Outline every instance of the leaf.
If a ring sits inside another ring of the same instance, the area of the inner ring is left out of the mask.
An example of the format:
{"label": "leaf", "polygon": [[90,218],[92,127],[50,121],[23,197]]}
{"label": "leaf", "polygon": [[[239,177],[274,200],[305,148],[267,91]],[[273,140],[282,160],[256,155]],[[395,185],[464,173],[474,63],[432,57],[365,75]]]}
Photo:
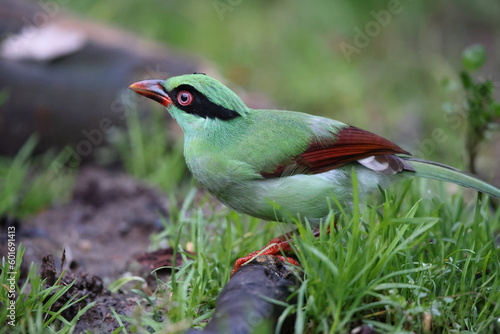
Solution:
{"label": "leaf", "polygon": [[483,45],[478,44],[467,47],[464,51],[462,57],[463,65],[466,70],[473,71],[478,69],[483,66],[486,60],[486,55]]}
{"label": "leaf", "polygon": [[460,78],[464,87],[467,89],[469,89],[473,87],[473,83],[471,78],[469,74],[467,72],[463,71],[461,71],[460,74]]}

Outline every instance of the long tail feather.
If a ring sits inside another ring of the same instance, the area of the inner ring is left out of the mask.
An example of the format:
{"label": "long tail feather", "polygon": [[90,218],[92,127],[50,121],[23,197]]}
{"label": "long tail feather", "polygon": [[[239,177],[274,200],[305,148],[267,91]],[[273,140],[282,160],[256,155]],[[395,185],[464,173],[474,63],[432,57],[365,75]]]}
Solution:
{"label": "long tail feather", "polygon": [[500,189],[484,181],[473,175],[449,166],[430,161],[407,157],[403,157],[404,160],[408,161],[411,166],[415,169],[416,176],[454,183],[466,187],[472,188],[497,198],[500,198]]}

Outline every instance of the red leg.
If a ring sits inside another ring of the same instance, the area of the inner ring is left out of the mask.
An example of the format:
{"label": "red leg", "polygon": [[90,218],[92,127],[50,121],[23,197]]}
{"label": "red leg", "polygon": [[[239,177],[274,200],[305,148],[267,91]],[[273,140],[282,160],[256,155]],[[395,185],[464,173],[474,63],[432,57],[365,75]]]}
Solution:
{"label": "red leg", "polygon": [[[282,252],[289,251],[293,250],[290,244],[290,237],[297,233],[296,229],[283,235],[272,239],[265,247],[260,250],[251,253],[243,257],[236,260],[231,276],[237,271],[239,270],[241,266],[250,261],[254,258],[261,255],[273,255],[284,262],[288,262],[296,266],[300,266],[299,262],[291,258],[285,257],[279,254]],[[319,236],[319,227],[313,231],[314,236],[317,237]],[[329,228],[328,231],[329,234]]]}
{"label": "red leg", "polygon": [[251,253],[243,257],[236,260],[233,270],[231,274],[232,275],[239,270],[241,266],[250,261],[254,258],[261,255],[272,255],[276,256],[281,260],[285,262],[289,262],[295,265],[301,265],[297,261],[292,259],[286,258],[281,255],[277,255],[282,251],[292,250],[288,241],[279,241],[279,238],[283,237],[283,236],[276,238],[272,240],[278,242],[272,242],[262,249]]}

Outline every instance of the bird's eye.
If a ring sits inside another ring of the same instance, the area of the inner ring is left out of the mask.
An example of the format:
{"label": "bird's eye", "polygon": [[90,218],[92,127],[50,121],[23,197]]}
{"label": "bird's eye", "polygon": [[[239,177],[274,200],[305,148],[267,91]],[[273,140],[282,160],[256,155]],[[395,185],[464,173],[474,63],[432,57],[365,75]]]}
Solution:
{"label": "bird's eye", "polygon": [[178,103],[182,106],[186,106],[190,105],[193,101],[193,96],[190,92],[186,91],[180,91],[177,95],[177,99]]}

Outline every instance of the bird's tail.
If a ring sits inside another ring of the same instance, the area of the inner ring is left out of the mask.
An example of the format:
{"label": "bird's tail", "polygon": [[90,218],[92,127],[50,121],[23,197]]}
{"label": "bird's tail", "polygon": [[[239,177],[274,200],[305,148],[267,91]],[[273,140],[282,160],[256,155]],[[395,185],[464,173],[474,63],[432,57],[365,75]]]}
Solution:
{"label": "bird's tail", "polygon": [[497,198],[500,198],[500,189],[484,181],[473,175],[446,165],[424,160],[408,157],[403,157],[415,170],[416,176],[454,183],[466,187],[472,188]]}

